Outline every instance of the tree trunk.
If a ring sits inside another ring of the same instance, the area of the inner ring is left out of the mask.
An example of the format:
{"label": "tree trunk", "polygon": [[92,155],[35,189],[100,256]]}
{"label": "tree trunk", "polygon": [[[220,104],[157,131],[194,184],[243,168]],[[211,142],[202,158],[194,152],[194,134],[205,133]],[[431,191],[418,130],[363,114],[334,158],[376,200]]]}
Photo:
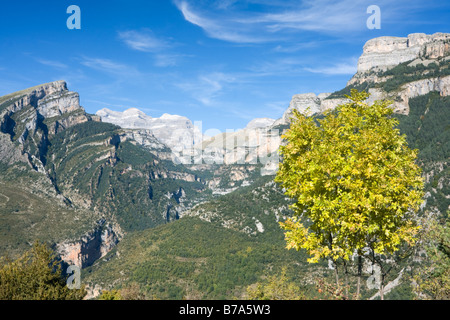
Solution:
{"label": "tree trunk", "polygon": [[344,259],[344,277],[345,293],[345,299],[348,300],[348,274],[347,265]]}
{"label": "tree trunk", "polygon": [[358,269],[357,286],[356,299],[359,300],[360,298],[360,288],[361,284],[362,270],[362,259],[361,255],[358,255]]}
{"label": "tree trunk", "polygon": [[380,298],[382,300],[384,300],[384,274],[382,274],[381,277],[380,290],[379,288]]}
{"label": "tree trunk", "polygon": [[336,262],[337,261],[333,261],[335,268],[335,275],[337,288],[339,289],[339,281],[338,270],[338,266]]}

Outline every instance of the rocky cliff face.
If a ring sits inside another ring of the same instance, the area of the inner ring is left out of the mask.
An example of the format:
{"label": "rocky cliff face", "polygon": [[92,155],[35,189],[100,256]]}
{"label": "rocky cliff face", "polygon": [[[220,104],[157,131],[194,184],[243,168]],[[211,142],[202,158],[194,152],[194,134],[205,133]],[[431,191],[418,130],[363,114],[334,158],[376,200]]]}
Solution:
{"label": "rocky cliff face", "polygon": [[[38,173],[38,177],[33,177],[33,188],[26,188],[35,194],[38,190],[53,202],[58,203],[66,210],[74,215],[67,219],[79,219],[78,210],[71,205],[88,208],[82,205],[87,200],[75,192],[70,201],[67,194],[63,195],[54,180],[52,172],[46,166],[48,159],[48,151],[51,145],[50,140],[58,133],[76,125],[90,121],[99,121],[100,117],[88,115],[80,105],[79,94],[68,90],[66,82],[62,81],[57,81],[17,92],[0,98],[0,162],[7,164],[9,168],[17,168],[15,174],[12,170],[8,173],[21,175],[27,172],[23,165],[28,166],[31,175]],[[76,240],[60,243],[57,248],[62,258],[66,263],[84,267],[103,256],[116,245],[122,234],[119,226],[101,219],[93,229]],[[74,226],[84,229],[80,220],[80,226],[74,221]],[[83,222],[90,221],[91,216]],[[51,185],[52,190],[48,190]]]}
{"label": "rocky cliff face", "polygon": [[446,56],[450,53],[450,34],[446,33],[436,33],[432,35],[427,35],[423,33],[416,33],[403,37],[381,37],[369,40],[364,46],[362,55],[359,59],[357,73],[363,73],[375,68],[381,70],[385,70],[401,63],[417,59],[435,59]]}
{"label": "rocky cliff face", "polygon": [[[404,63],[411,67],[421,64],[426,67],[432,64],[449,63],[450,59],[450,33],[436,33],[432,35],[427,35],[420,32],[403,37],[380,37],[369,40],[364,46],[363,53],[359,59],[357,73],[348,81],[347,86],[352,86],[364,84],[369,87],[368,91],[371,95],[368,101],[369,105],[376,100],[388,99],[394,101],[393,108],[395,112],[407,115],[409,111],[408,103],[410,99],[437,90],[441,96],[448,96],[450,89],[450,76],[434,77],[407,82],[398,89],[392,92],[386,92],[379,88],[379,84],[393,78],[392,74],[385,77],[382,73]],[[344,98],[330,98],[330,93],[322,93],[318,95],[311,93],[294,95],[288,108],[281,118],[276,121],[275,125],[288,124],[294,108],[304,114],[308,107],[311,114],[324,112],[348,101]]]}
{"label": "rocky cliff face", "polygon": [[97,222],[97,226],[94,229],[75,241],[71,240],[68,240],[56,245],[56,251],[64,262],[70,265],[75,265],[81,269],[91,265],[97,260],[104,257],[119,241],[123,237],[123,233],[117,225],[108,223],[103,219]]}
{"label": "rocky cliff face", "polygon": [[120,141],[122,142],[129,141],[134,144],[138,144],[146,148],[149,152],[153,154],[159,158],[165,160],[171,160],[173,155],[171,151],[168,147],[155,137],[151,130],[141,129],[123,129],[123,134],[120,135]]}
{"label": "rocky cliff face", "polygon": [[135,108],[129,109],[123,112],[113,111],[106,108],[98,111],[96,114],[101,117],[102,121],[115,124],[125,129],[141,129],[150,130],[155,137],[170,148],[175,152],[180,152],[184,149],[189,149],[195,144],[202,139],[202,134],[198,127],[194,126],[188,118],[176,115],[163,114],[160,118],[154,118]]}
{"label": "rocky cliff face", "polygon": [[332,109],[337,106],[337,105],[347,100],[343,99],[327,99],[331,93],[321,93],[317,95],[313,93],[307,93],[303,94],[297,94],[293,96],[290,103],[288,109],[284,113],[282,117],[274,122],[273,126],[280,125],[286,125],[290,123],[293,115],[293,110],[296,110],[303,114],[311,115],[314,114],[324,112],[325,110]]}
{"label": "rocky cliff face", "polygon": [[11,142],[18,141],[22,148],[22,154],[26,155],[31,166],[40,171],[45,165],[45,160],[43,156],[48,145],[48,135],[57,133],[76,124],[93,120],[99,120],[99,117],[93,117],[85,113],[84,109],[80,106],[78,93],[70,92],[65,81],[57,81],[21,91],[5,96],[0,99],[0,131],[5,134],[9,134]]}

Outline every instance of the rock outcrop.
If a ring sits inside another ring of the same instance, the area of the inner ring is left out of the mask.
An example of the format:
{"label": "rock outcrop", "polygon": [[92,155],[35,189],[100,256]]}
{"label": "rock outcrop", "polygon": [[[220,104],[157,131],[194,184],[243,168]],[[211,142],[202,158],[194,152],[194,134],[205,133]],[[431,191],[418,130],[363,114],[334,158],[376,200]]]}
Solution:
{"label": "rock outcrop", "polygon": [[[450,91],[450,76],[432,77],[403,84],[397,91],[387,93],[375,86],[388,80],[393,76],[384,76],[379,74],[402,63],[409,62],[407,66],[415,66],[421,63],[425,66],[442,61],[450,61],[450,33],[437,33],[430,35],[416,33],[403,37],[380,37],[369,40],[364,46],[363,53],[359,59],[357,73],[348,81],[347,86],[369,83],[368,91],[371,95],[367,102],[371,104],[376,100],[388,99],[394,101],[393,106],[394,112],[407,115],[409,111],[409,99],[437,90],[441,96],[448,96]],[[316,95],[312,93],[294,94],[288,108],[281,118],[275,121],[274,125],[288,125],[294,109],[305,114],[308,107],[310,114],[321,113],[349,101],[344,98],[329,98],[330,93],[323,93]]]}
{"label": "rock outcrop", "polygon": [[427,35],[423,33],[415,33],[404,37],[380,37],[369,40],[364,46],[362,55],[359,59],[357,73],[363,73],[375,68],[379,70],[385,70],[401,63],[417,59],[436,59],[450,54],[450,34],[446,33],[436,33],[431,35]]}
{"label": "rock outcrop", "polygon": [[267,127],[271,125],[275,122],[275,119],[267,118],[255,118],[249,122],[245,128],[246,129],[250,129],[263,128]]}
{"label": "rock outcrop", "polygon": [[120,142],[129,141],[134,144],[138,144],[146,148],[150,152],[159,158],[165,160],[172,160],[172,154],[171,150],[154,136],[151,130],[141,129],[123,129],[123,134],[120,135]]}
{"label": "rock outcrop", "polygon": [[[29,137],[38,137],[39,143],[39,148],[44,148],[48,134],[55,134],[71,126],[84,122],[94,120],[99,120],[98,116],[91,116],[86,113],[84,109],[80,106],[78,93],[69,91],[66,82],[62,81],[56,81],[31,88],[2,97],[0,101],[0,131],[10,135],[12,139],[17,136],[19,143],[24,144]],[[39,158],[38,154],[31,154],[30,157],[35,156]],[[43,122],[44,118],[46,121],[45,125]]]}
{"label": "rock outcrop", "polygon": [[129,109],[123,112],[113,111],[105,108],[98,111],[96,114],[101,117],[101,121],[115,124],[125,129],[141,129],[150,130],[155,137],[170,148],[175,152],[180,152],[184,149],[189,149],[202,139],[202,134],[199,128],[193,125],[191,121],[186,117],[175,115],[164,114],[159,118],[154,118],[135,108]]}
{"label": "rock outcrop", "polygon": [[293,111],[296,110],[303,114],[308,115],[312,115],[317,113],[321,113],[325,111],[330,109],[334,109],[338,105],[347,102],[347,99],[327,99],[330,95],[330,93],[321,93],[317,95],[313,93],[307,93],[305,94],[297,94],[293,96],[288,109],[284,113],[282,117],[274,122],[273,126],[280,125],[286,125],[290,123],[293,115]]}
{"label": "rock outcrop", "polygon": [[62,243],[57,244],[56,251],[62,260],[69,265],[75,265],[81,269],[91,265],[97,260],[104,257],[119,241],[123,236],[123,235],[119,227],[108,223],[102,219],[98,223],[96,228],[79,239],[74,241],[69,240]]}

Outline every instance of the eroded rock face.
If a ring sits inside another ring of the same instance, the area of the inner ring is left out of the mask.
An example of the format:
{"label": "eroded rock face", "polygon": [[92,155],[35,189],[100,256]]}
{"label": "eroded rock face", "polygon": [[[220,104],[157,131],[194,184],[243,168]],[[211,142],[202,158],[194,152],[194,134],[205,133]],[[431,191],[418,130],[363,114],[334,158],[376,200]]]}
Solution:
{"label": "eroded rock face", "polygon": [[[441,61],[440,59],[450,59],[450,33],[437,33],[430,35],[422,33],[416,33],[403,37],[381,37],[368,40],[364,47],[363,52],[358,61],[358,72],[348,81],[347,85],[361,84],[365,82],[371,84],[377,84],[387,81],[391,76],[380,76],[378,71],[385,71],[402,63],[412,61],[407,65],[412,66],[419,64],[427,65]],[[445,77],[431,78],[411,82],[404,85],[394,92],[388,93],[374,87],[368,90],[371,95],[366,103],[372,104],[376,100],[388,99],[394,101],[393,106],[394,112],[407,115],[409,111],[409,99],[437,90],[441,96],[448,96],[450,91],[450,76]],[[309,107],[309,114],[320,113],[334,108],[349,101],[348,99],[342,98],[328,99],[329,93],[316,95],[312,93],[293,95],[289,107],[280,119],[275,121],[275,125],[288,125],[295,109],[304,114]]]}
{"label": "eroded rock face", "polygon": [[401,99],[401,101],[394,101],[394,111],[404,114],[409,114],[409,99],[423,95],[425,95],[433,91],[439,92],[441,96],[448,96],[450,91],[450,76],[440,78],[433,78],[420,80],[408,83],[402,86],[399,96]]}
{"label": "eroded rock face", "polygon": [[[20,136],[19,142],[23,143],[30,134],[34,134],[40,125],[43,119],[52,119],[55,121],[48,121],[47,128],[49,134],[54,134],[71,126],[91,120],[100,120],[96,117],[92,117],[86,114],[79,102],[79,93],[68,91],[66,82],[61,81],[54,82],[35,87],[9,95],[7,99],[2,102],[3,107],[0,113],[0,125],[2,128],[2,132]],[[16,116],[15,123],[11,127],[11,116],[20,112],[20,116]],[[4,127],[9,127],[6,131]]]}
{"label": "eroded rock face", "polygon": [[79,94],[75,92],[63,91],[47,95],[38,101],[38,105],[37,110],[43,117],[48,118],[56,117],[66,113],[74,111],[80,108],[79,99]]}
{"label": "eroded rock face", "polygon": [[330,109],[334,109],[338,104],[346,103],[349,99],[327,99],[330,95],[330,93],[321,93],[317,95],[313,93],[307,93],[305,94],[298,94],[293,96],[289,108],[285,112],[282,117],[274,122],[274,125],[286,125],[290,123],[293,115],[293,111],[294,109],[305,115],[310,115],[323,112]]}
{"label": "eroded rock face", "polygon": [[93,264],[97,260],[104,257],[119,241],[123,236],[119,227],[108,224],[104,220],[100,220],[96,228],[78,240],[74,241],[68,241],[58,244],[57,245],[56,251],[64,262],[70,265],[74,265],[80,268],[84,268]]}
{"label": "eroded rock face", "polygon": [[114,111],[104,108],[96,113],[102,120],[104,122],[115,124],[125,129],[143,129],[150,130],[155,137],[160,141],[176,152],[180,152],[184,149],[190,149],[195,144],[202,141],[202,134],[199,128],[193,125],[191,121],[187,118],[182,116],[165,114],[158,118],[154,118],[135,108],[129,109],[123,112]]}
{"label": "eroded rock face", "polygon": [[428,59],[434,59],[450,54],[450,34],[446,33],[437,33],[430,35],[422,33],[409,34],[408,37],[381,37],[369,40],[364,46],[362,55],[358,61],[358,73],[363,73],[374,68],[381,70],[385,70],[398,64],[419,58]]}
{"label": "eroded rock face", "polygon": [[120,142],[130,141],[131,143],[136,144],[136,143],[146,148],[147,150],[161,159],[166,160],[172,160],[172,153],[168,147],[157,139],[150,130],[142,129],[123,129],[123,133],[120,137]]}
{"label": "eroded rock face", "polygon": [[306,93],[304,94],[297,94],[293,96],[291,100],[288,108],[283,115],[281,119],[276,121],[275,124],[285,124],[290,123],[290,119],[293,115],[293,110],[296,110],[303,114],[305,114],[309,109],[309,114],[312,114],[320,112],[321,99],[313,93]]}
{"label": "eroded rock face", "polygon": [[55,81],[4,96],[0,101],[0,132],[9,135],[9,139],[18,141],[21,146],[24,157],[27,158],[29,165],[39,172],[45,173],[44,167],[45,163],[44,155],[48,146],[48,137],[77,124],[84,122],[98,119],[87,114],[79,103],[79,93],[68,91],[66,82],[62,81]]}
{"label": "eroded rock face", "polygon": [[39,100],[43,99],[45,97],[54,94],[58,94],[67,91],[67,85],[65,81],[57,81],[48,83],[8,95],[9,99],[2,103],[8,105],[9,101],[11,103],[1,112],[16,112],[30,105],[37,106]]}

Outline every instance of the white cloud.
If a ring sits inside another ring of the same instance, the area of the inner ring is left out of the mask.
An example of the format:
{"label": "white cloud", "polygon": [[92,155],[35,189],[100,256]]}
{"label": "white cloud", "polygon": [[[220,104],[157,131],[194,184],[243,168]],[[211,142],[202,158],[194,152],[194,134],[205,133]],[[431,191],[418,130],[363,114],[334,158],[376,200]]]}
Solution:
{"label": "white cloud", "polygon": [[132,30],[118,32],[119,38],[130,48],[134,50],[145,52],[158,52],[170,46],[167,41],[156,37],[151,30],[145,29],[140,31]]}
{"label": "white cloud", "polygon": [[131,30],[118,32],[119,39],[125,43],[130,49],[147,53],[152,54],[154,61],[154,65],[158,67],[166,67],[178,65],[180,59],[186,55],[171,52],[171,49],[177,45],[166,39],[155,36],[151,30],[147,29],[144,29],[139,31],[135,30]]}
{"label": "white cloud", "polygon": [[81,64],[85,66],[96,70],[101,71],[114,76],[125,77],[136,77],[142,74],[135,68],[129,65],[124,64],[108,59],[103,58],[99,58],[83,57],[81,63]]}
{"label": "white cloud", "polygon": [[[251,44],[275,41],[282,41],[288,43],[292,41],[301,41],[303,32],[314,32],[333,36],[340,39],[349,37],[354,33],[359,33],[367,31],[366,21],[369,16],[366,10],[371,3],[365,0],[344,0],[340,1],[326,0],[283,1],[279,0],[268,1],[258,0],[233,1],[233,0],[216,1],[204,3],[200,6],[197,1],[189,0],[173,0],[177,7],[183,15],[185,20],[203,29],[209,37],[235,43],[244,43]],[[411,2],[418,3],[418,0],[403,0],[398,3],[386,0],[377,0],[376,4],[382,8],[382,19],[389,19],[394,17],[398,20],[407,15],[407,8]],[[257,9],[250,11],[245,9],[254,4]]]}
{"label": "white cloud", "polygon": [[154,56],[155,62],[154,61],[155,66],[159,67],[163,67],[176,66],[179,62],[180,58],[185,55],[176,54],[164,53],[160,53],[162,54],[157,54]]}
{"label": "white cloud", "polygon": [[258,43],[270,41],[270,39],[245,32],[244,27],[242,23],[234,23],[228,20],[226,16],[211,17],[211,18],[205,16],[193,10],[188,2],[184,1],[177,1],[176,4],[178,8],[182,13],[186,21],[198,26],[204,30],[210,37],[234,43]]}
{"label": "white cloud", "polygon": [[321,66],[313,68],[305,68],[303,69],[309,72],[330,75],[354,75],[357,71],[357,59],[355,58],[351,58],[349,62],[343,62],[334,64],[336,65],[328,66]]}
{"label": "white cloud", "polygon": [[255,24],[264,24],[265,28],[270,32],[276,32],[288,30],[303,30],[331,33],[347,31],[362,30],[365,26],[367,1],[344,0],[342,1],[318,0],[308,0],[303,2],[296,7],[278,12],[260,14],[252,18],[240,21]]}
{"label": "white cloud", "polygon": [[65,64],[58,61],[53,60],[41,59],[37,58],[36,61],[43,65],[49,66],[58,69],[65,69],[69,67]]}
{"label": "white cloud", "polygon": [[177,84],[178,87],[187,92],[196,100],[200,102],[206,106],[213,106],[216,102],[216,100],[220,95],[224,89],[225,85],[230,83],[234,83],[236,79],[232,75],[226,74],[219,72],[212,72],[214,73],[205,74],[198,76],[196,80]]}

